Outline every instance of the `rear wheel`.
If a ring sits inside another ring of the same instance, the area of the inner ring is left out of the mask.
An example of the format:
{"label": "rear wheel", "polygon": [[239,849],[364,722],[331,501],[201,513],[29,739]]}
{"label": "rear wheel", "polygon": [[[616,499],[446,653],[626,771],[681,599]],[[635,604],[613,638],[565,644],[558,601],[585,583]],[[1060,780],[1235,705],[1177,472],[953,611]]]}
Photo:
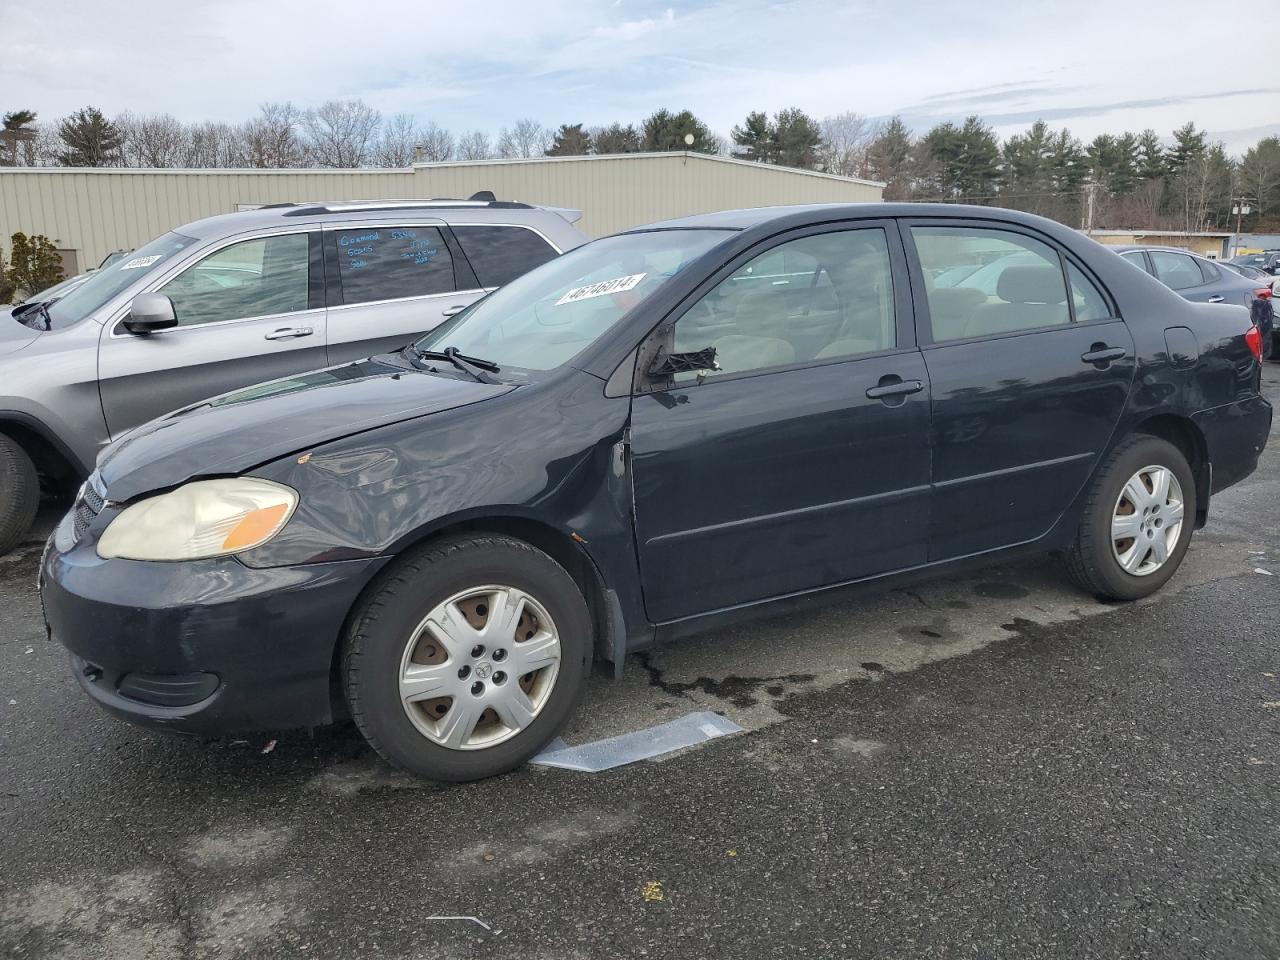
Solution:
{"label": "rear wheel", "polygon": [[1135,600],[1157,591],[1176,571],[1185,554],[1194,528],[1196,496],[1194,477],[1185,457],[1174,445],[1155,437],[1137,434],[1118,446],[1098,473],[1088,499],[1077,536],[1065,559],[1072,579],[1084,589],[1108,599]]}
{"label": "rear wheel", "polygon": [[565,724],[581,696],[589,665],[591,622],[584,599],[569,574],[545,553],[519,540],[497,535],[442,541],[404,559],[381,582],[353,619],[344,660],[344,684],[352,715],[367,740],[388,762],[436,780],[461,781],[491,776],[516,767],[536,753]]}
{"label": "rear wheel", "polygon": [[23,448],[7,435],[0,434],[0,555],[5,554],[19,544],[29,531],[34,520],[39,502],[39,481],[34,464]]}

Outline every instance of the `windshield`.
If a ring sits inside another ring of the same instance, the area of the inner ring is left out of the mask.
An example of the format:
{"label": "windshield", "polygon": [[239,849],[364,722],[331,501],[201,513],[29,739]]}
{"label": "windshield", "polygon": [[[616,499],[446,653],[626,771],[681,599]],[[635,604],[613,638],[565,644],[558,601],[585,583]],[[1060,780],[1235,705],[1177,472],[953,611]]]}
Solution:
{"label": "windshield", "polygon": [[43,303],[64,295],[88,279],[88,275],[77,275],[62,280],[55,284],[40,291],[23,301],[24,304]]}
{"label": "windshield", "polygon": [[499,367],[543,371],[565,364],[616,324],[621,317],[652,294],[703,253],[725,240],[732,233],[721,230],[665,230],[619,235],[592,242],[548,262],[498,290],[426,335],[416,345],[418,349],[439,351],[454,346],[460,353],[496,363]]}
{"label": "windshield", "polygon": [[153,271],[161,268],[177,253],[197,242],[194,238],[175,233],[167,233],[140,248],[132,254],[94,273],[90,277],[48,307],[49,329],[58,329],[68,327],[88,317],[123,290]]}

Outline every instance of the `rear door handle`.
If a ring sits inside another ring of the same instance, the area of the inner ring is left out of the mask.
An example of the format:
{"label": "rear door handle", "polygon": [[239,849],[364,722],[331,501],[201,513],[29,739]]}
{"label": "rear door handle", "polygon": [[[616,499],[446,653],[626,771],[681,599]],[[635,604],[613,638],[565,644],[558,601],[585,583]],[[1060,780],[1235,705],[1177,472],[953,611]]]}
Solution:
{"label": "rear door handle", "polygon": [[1096,344],[1090,351],[1081,355],[1081,361],[1088,363],[1107,363],[1124,358],[1128,352],[1125,348],[1121,347],[1112,348]]}
{"label": "rear door handle", "polygon": [[313,335],[314,331],[312,327],[299,327],[295,328],[280,328],[264,335],[264,339],[273,341],[290,339],[304,337]]}
{"label": "rear door handle", "polygon": [[466,309],[466,305],[456,305],[448,308],[441,312],[444,318],[451,318]]}
{"label": "rear door handle", "polygon": [[1221,302],[1225,299],[1224,295],[1216,294],[1208,297],[1207,302],[1214,303]]}
{"label": "rear door handle", "polygon": [[868,399],[882,399],[913,394],[921,391],[924,387],[923,382],[919,380],[910,380],[887,383],[883,382],[886,378],[882,378],[881,384],[867,389],[865,394]]}

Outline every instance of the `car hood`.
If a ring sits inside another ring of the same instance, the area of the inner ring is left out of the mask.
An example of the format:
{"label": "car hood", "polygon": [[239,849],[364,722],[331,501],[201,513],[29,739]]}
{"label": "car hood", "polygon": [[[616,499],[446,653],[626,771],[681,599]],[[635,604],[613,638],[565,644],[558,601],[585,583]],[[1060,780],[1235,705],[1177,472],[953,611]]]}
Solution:
{"label": "car hood", "polygon": [[40,336],[41,332],[20,322],[12,316],[12,310],[17,308],[10,306],[0,307],[0,356],[14,353],[29,345]]}
{"label": "car hood", "polygon": [[376,358],[252,386],[193,405],[137,427],[106,448],[97,466],[109,499],[122,502],[150,491],[170,487],[194,477],[236,474],[279,457],[374,428],[474,403],[510,392],[514,385],[473,382],[421,371]]}

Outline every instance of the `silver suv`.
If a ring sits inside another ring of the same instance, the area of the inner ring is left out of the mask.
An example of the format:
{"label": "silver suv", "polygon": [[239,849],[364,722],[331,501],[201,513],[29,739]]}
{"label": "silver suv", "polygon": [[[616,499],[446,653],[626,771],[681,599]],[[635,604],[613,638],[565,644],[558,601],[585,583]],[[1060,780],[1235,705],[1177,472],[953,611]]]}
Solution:
{"label": "silver suv", "polygon": [[90,473],[100,448],[137,424],[204,398],[264,381],[400,348],[497,287],[588,239],[573,226],[579,212],[494,200],[489,193],[466,200],[423,200],[285,204],[195,221],[158,238],[97,273],[61,298],[0,314],[0,554],[24,537],[35,515],[42,479],[47,492],[72,490]]}

